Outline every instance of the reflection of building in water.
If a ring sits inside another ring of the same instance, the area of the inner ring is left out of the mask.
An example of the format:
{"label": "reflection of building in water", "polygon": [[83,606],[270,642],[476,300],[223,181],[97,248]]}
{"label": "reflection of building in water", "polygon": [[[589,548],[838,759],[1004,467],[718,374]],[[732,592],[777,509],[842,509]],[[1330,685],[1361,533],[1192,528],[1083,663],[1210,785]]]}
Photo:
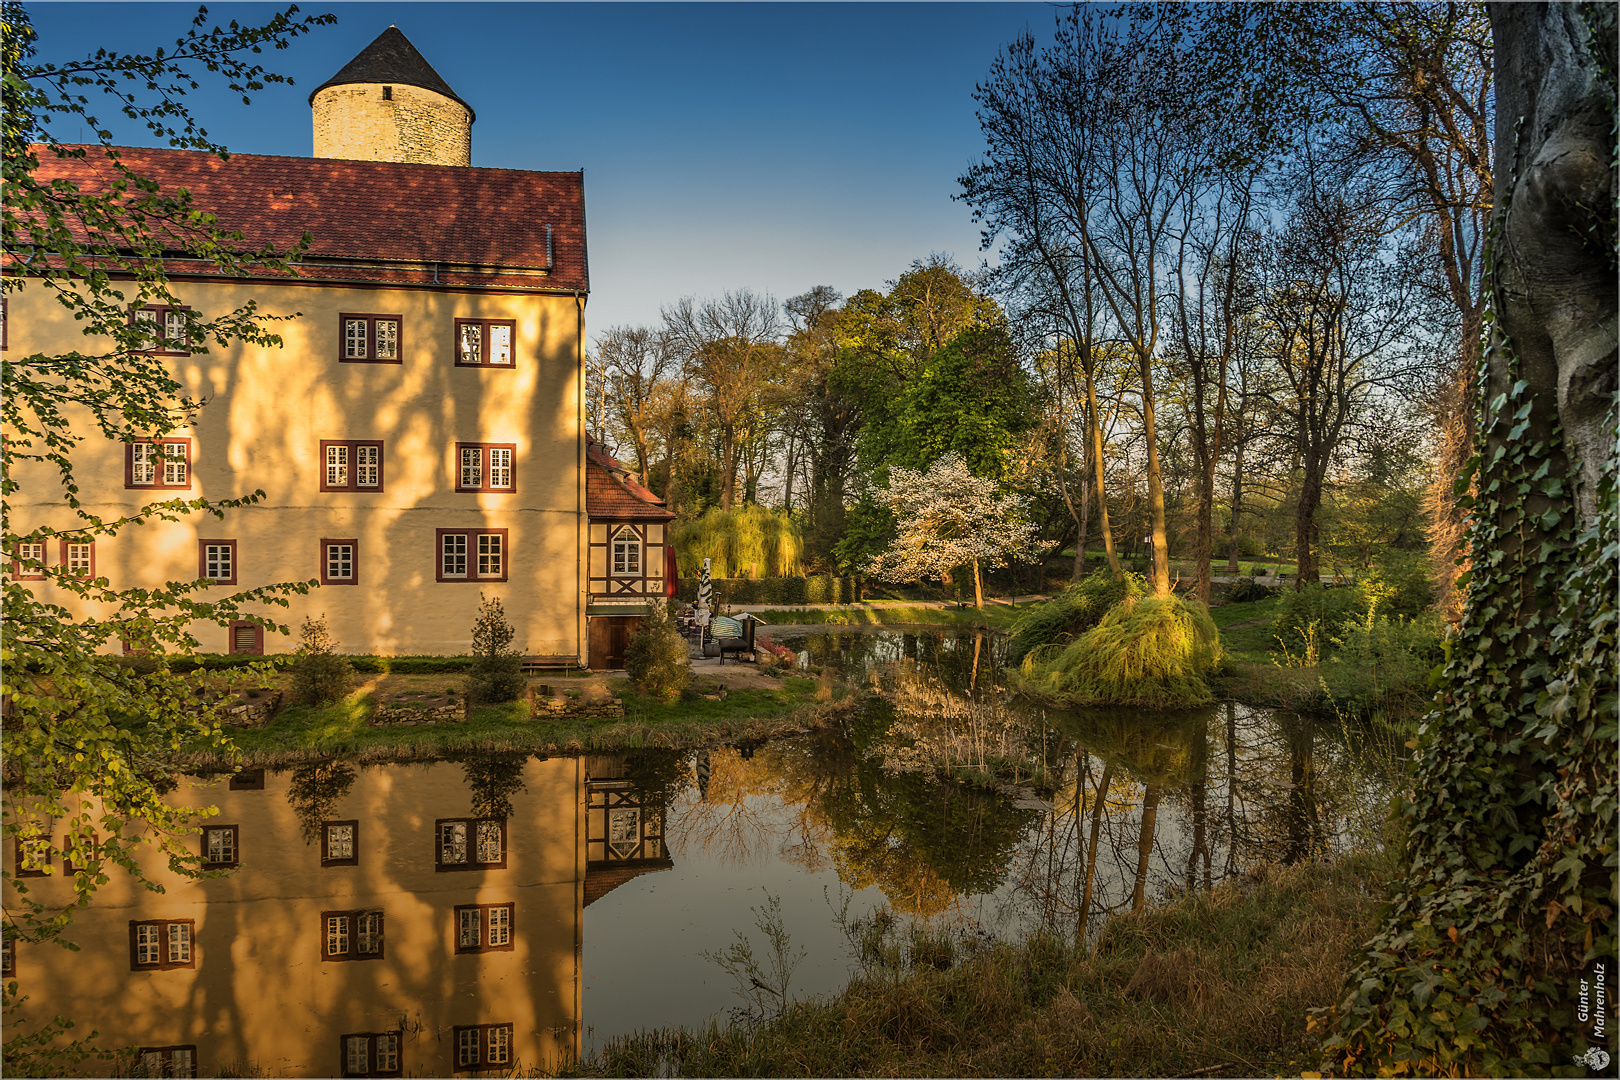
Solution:
{"label": "reflection of building in water", "polygon": [[[114,868],[91,906],[78,912],[66,936],[83,946],[76,954],[53,945],[22,945],[15,966],[31,1019],[63,1014],[76,1020],[80,1032],[99,1029],[101,1045],[142,1047],[150,1074],[211,1075],[234,1063],[251,1063],[271,1076],[474,1075],[480,1070],[555,1069],[580,1047],[582,908],[618,874],[670,867],[661,838],[663,803],[639,796],[620,761],[564,758],[527,761],[500,785],[511,816],[488,817],[487,771],[465,763],[366,768],[312,779],[303,771],[206,786],[185,784],[169,798],[177,804],[219,806],[194,844],[230,876],[194,881],[172,873],[147,849],[146,870],[167,891],[152,894]],[[65,904],[72,884],[56,877],[31,879],[32,897]],[[128,1060],[100,1065],[104,1071],[129,1067]]]}
{"label": "reflection of building in water", "polygon": [[588,757],[584,759],[586,852],[584,906],[639,875],[674,867],[664,843],[664,822],[668,799],[638,783],[628,774],[625,755]]}

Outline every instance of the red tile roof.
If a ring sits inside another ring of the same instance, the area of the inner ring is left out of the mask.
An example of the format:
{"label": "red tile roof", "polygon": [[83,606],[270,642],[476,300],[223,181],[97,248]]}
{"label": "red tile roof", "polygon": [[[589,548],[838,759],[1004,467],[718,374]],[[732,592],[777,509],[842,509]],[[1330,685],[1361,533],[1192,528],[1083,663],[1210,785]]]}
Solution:
{"label": "red tile roof", "polygon": [[[582,172],[551,172],[238,154],[226,160],[205,152],[118,147],[119,158],[138,175],[158,181],[166,191],[182,187],[191,193],[195,205],[217,215],[221,227],[243,232],[250,247],[291,247],[308,231],[314,240],[299,270],[299,278],[449,285],[478,285],[582,293],[588,291]],[[84,159],[60,159],[38,145],[40,180],[70,179],[86,190],[105,189],[118,175],[94,145]],[[182,276],[191,268],[176,259],[169,272]]]}
{"label": "red tile roof", "polygon": [[655,494],[643,487],[621,463],[606,453],[605,449],[593,439],[587,438],[587,510],[589,518],[615,521],[632,520],[669,521],[675,516]]}

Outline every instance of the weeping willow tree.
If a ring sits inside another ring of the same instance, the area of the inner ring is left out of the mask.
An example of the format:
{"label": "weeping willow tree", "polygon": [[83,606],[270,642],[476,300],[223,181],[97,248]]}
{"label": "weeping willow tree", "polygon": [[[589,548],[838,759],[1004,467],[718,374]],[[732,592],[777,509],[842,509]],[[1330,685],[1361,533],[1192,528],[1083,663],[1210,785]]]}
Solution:
{"label": "weeping willow tree", "polygon": [[727,509],[714,509],[693,521],[676,524],[671,531],[682,576],[697,576],[704,558],[711,558],[711,575],[718,578],[754,578],[799,576],[802,572],[803,537],[801,524],[784,511],[753,504],[746,504]]}
{"label": "weeping willow tree", "polygon": [[1179,708],[1208,704],[1214,697],[1206,678],[1220,665],[1221,649],[1218,631],[1202,602],[1129,596],[1110,610],[1093,628],[1068,645],[1048,645],[1028,653],[1020,669],[1021,689],[1064,705],[1087,706],[1107,705],[1152,708]]}

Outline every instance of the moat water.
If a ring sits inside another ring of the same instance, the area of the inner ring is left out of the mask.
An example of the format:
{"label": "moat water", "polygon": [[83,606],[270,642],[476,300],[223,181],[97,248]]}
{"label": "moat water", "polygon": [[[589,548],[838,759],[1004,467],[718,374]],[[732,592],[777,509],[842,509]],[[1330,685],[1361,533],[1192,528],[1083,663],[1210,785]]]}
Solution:
{"label": "moat water", "polygon": [[[879,691],[837,727],[758,745],[575,758],[480,755],[425,765],[315,765],[265,775],[262,790],[184,784],[171,799],[222,808],[208,824],[233,825],[240,865],[231,876],[202,882],[165,878],[162,896],[114,883],[73,924],[82,952],[23,944],[17,954],[18,979],[38,1018],[61,1012],[112,1041],[159,1053],[191,1047],[202,1075],[243,1060],[283,1075],[330,1076],[396,1048],[406,1076],[555,1067],[559,1060],[640,1028],[700,1024],[745,1006],[732,979],[713,958],[743,934],[764,954],[758,917],[775,898],[794,953],[805,952],[787,987],[792,997],[836,993],[856,967],[847,927],[879,910],[968,938],[1007,937],[1040,927],[1091,940],[1110,916],[1214,885],[1263,863],[1317,857],[1374,835],[1389,797],[1348,732],[1289,714],[1228,704],[1173,715],[1113,710],[1063,714],[1016,700],[1000,685],[1001,639],[980,633],[827,630],[779,637],[807,663]],[[191,966],[137,967],[135,924],[188,925]],[[366,955],[331,956],[333,919],[380,911],[381,938]],[[354,861],[331,860],[328,828],[354,824]],[[468,930],[469,911],[510,923],[498,946],[485,939],[486,921]],[[30,894],[47,900],[57,880]]]}

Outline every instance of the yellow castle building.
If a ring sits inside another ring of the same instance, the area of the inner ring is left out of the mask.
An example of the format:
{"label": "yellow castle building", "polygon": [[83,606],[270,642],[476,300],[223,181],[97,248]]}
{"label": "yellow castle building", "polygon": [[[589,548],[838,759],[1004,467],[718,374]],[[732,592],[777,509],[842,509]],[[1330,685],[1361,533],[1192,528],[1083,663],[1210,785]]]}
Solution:
{"label": "yellow castle building", "polygon": [[[186,305],[212,318],[253,301],[265,315],[298,316],[275,327],[284,344],[194,347],[163,334],[177,313],[150,305],[130,315],[152,325],[155,349],[187,396],[207,402],[189,424],[154,441],[86,440],[74,454],[85,509],[109,521],[169,498],[234,498],[262,488],[265,499],[224,515],[155,521],[88,544],[12,553],[132,589],[205,578],[214,596],[272,583],[318,580],[321,588],[262,614],[285,623],[323,614],[341,652],[393,655],[465,653],[482,594],[499,597],[517,632],[514,646],[531,657],[618,667],[626,631],[671,584],[662,526],[672,516],[602,451],[588,453],[583,407],[585,309],[589,288],[583,174],[471,167],[473,113],[396,27],[390,27],[312,96],[313,158],[119,148],[122,163],[168,190],[182,188],[251,247],[292,248],[306,232],[313,239],[294,276],[225,277],[203,259],[166,258],[171,287]],[[59,354],[86,348],[78,323],[42,288],[25,285],[7,298],[7,352]],[[24,462],[10,512],[17,531],[75,526],[50,468]],[[246,622],[192,629],[207,652],[285,652],[297,643]],[[115,177],[97,146],[83,159],[42,158],[39,175],[98,190]],[[79,600],[44,582],[44,598],[87,616]]]}

